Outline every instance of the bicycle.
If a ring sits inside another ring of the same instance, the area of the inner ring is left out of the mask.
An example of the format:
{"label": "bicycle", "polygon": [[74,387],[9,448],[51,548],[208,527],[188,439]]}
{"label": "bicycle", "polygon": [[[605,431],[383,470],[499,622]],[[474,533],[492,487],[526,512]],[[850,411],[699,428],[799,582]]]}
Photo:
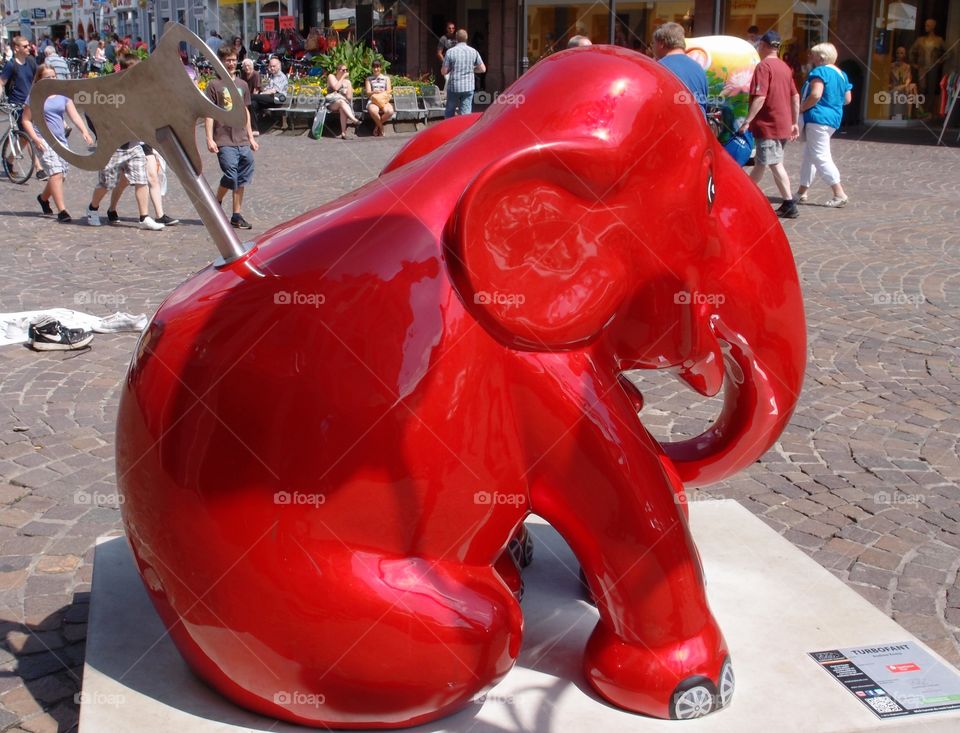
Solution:
{"label": "bicycle", "polygon": [[36,154],[33,144],[26,133],[18,128],[18,123],[22,109],[19,105],[8,103],[0,103],[0,113],[7,113],[9,129],[0,141],[0,154],[4,173],[11,182],[18,184],[25,184],[34,173]]}
{"label": "bicycle", "polygon": [[90,70],[90,65],[88,59],[70,58],[67,60],[69,71],[69,79],[81,79],[86,77]]}

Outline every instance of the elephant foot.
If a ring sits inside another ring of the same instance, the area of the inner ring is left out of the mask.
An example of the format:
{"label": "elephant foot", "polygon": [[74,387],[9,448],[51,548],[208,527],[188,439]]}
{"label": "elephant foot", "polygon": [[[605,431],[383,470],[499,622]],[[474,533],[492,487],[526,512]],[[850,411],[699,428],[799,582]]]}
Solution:
{"label": "elephant foot", "polygon": [[727,706],[731,700],[734,688],[734,676],[724,641],[712,619],[703,632],[688,639],[655,649],[639,643],[627,643],[616,636],[601,622],[594,631],[587,645],[585,660],[585,672],[591,684],[603,698],[624,709],[662,719],[689,719],[703,716]]}

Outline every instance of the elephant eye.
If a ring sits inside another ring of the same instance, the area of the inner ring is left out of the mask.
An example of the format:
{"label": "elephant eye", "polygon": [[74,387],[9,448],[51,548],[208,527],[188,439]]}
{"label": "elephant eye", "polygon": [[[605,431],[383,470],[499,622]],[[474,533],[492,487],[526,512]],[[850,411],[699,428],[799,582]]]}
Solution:
{"label": "elephant eye", "polygon": [[715,186],[712,171],[709,171],[707,179],[707,188],[706,193],[707,195],[708,209],[712,209],[715,197]]}

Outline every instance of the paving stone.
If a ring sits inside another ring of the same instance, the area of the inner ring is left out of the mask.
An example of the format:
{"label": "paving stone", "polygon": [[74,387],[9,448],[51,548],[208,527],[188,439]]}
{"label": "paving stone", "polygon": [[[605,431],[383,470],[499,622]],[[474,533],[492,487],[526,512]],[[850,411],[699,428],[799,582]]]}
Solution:
{"label": "paving stone", "polygon": [[865,565],[875,568],[879,568],[892,571],[897,569],[901,562],[901,558],[891,553],[871,548],[863,552],[859,557],[859,561]]}
{"label": "paving stone", "polygon": [[74,555],[44,555],[38,561],[36,567],[36,571],[42,573],[60,573],[69,572],[75,569],[81,563],[81,558]]}
{"label": "paving stone", "polygon": [[15,689],[7,692],[0,696],[0,703],[5,708],[17,716],[12,722],[16,722],[19,719],[42,712],[43,708],[28,688],[24,687],[19,687]]}
{"label": "paving stone", "polygon": [[871,585],[884,589],[889,588],[891,584],[896,577],[893,572],[867,566],[858,562],[850,570],[849,581],[866,585]]}
{"label": "paving stone", "polygon": [[27,681],[35,680],[42,677],[69,669],[69,665],[66,661],[66,657],[60,651],[52,652],[53,651],[29,655],[19,658],[16,669],[18,676]]}
{"label": "paving stone", "polygon": [[65,642],[61,634],[55,631],[35,632],[11,631],[6,634],[6,644],[9,649],[18,655],[35,653],[55,650],[64,646]]}

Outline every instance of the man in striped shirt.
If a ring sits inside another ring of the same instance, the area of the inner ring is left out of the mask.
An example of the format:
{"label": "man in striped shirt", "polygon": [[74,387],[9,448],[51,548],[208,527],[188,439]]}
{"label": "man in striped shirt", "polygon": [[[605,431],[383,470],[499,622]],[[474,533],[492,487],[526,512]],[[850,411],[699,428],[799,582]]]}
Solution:
{"label": "man in striped shirt", "polygon": [[442,75],[449,75],[446,86],[447,99],[445,113],[445,119],[460,114],[469,114],[472,110],[472,102],[475,86],[475,74],[485,73],[486,68],[478,52],[467,44],[468,36],[466,29],[459,29],[456,34],[457,45],[445,52]]}

